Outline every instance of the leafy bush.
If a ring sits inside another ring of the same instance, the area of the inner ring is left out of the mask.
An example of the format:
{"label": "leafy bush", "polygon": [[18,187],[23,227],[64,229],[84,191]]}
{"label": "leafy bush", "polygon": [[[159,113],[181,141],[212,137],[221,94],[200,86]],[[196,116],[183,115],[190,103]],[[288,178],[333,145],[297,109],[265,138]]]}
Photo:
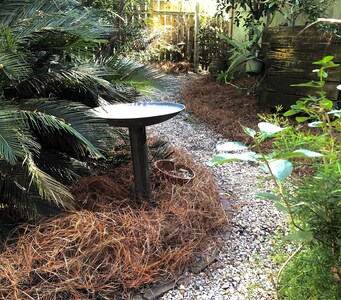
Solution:
{"label": "leafy bush", "polygon": [[[212,165],[238,160],[258,162],[260,166],[273,180],[275,193],[258,192],[257,196],[262,199],[273,200],[276,208],[288,214],[291,226],[291,232],[284,239],[301,243],[297,253],[304,247],[307,249],[298,256],[292,255],[284,265],[286,267],[290,260],[293,267],[288,268],[278,275],[281,289],[280,293],[289,299],[337,299],[328,297],[340,291],[340,283],[331,280],[333,268],[340,281],[341,235],[341,192],[340,188],[341,176],[341,164],[340,123],[341,111],[334,109],[334,102],[328,99],[324,89],[325,80],[328,76],[327,69],[338,67],[333,61],[333,56],[326,56],[321,60],[313,63],[321,68],[314,70],[320,80],[306,83],[299,85],[312,87],[317,89],[316,95],[311,95],[297,101],[284,116],[298,115],[296,119],[300,123],[310,121],[309,126],[317,132],[313,133],[309,130],[302,130],[301,125],[288,126],[289,122],[274,115],[269,117],[272,121],[276,121],[276,125],[265,122],[258,123],[259,132],[249,128],[244,128],[245,133],[252,137],[254,142],[253,146],[258,152],[231,153],[237,150],[245,150],[249,148],[239,143],[233,142],[226,143],[220,149],[229,153],[219,154],[210,161]],[[302,164],[310,166],[310,175],[304,178],[300,178],[294,182],[295,187],[287,188],[284,182],[293,172],[293,163],[298,161]],[[262,142],[270,137],[274,139],[274,151],[266,155],[262,149]],[[319,284],[310,277],[317,273],[324,278]],[[315,267],[308,263],[316,260],[320,261]],[[327,286],[331,289],[325,290],[320,286]],[[277,125],[285,123],[286,127],[281,127]],[[296,295],[299,290],[302,295]],[[308,145],[310,150],[305,149]]]}
{"label": "leafy bush", "polygon": [[335,283],[335,279],[330,271],[334,262],[334,258],[330,257],[328,249],[320,245],[314,245],[314,247],[305,249],[298,253],[292,261],[290,261],[283,273],[282,279],[278,288],[280,299],[297,300],[317,299],[326,300],[338,300],[341,293],[341,285]]}

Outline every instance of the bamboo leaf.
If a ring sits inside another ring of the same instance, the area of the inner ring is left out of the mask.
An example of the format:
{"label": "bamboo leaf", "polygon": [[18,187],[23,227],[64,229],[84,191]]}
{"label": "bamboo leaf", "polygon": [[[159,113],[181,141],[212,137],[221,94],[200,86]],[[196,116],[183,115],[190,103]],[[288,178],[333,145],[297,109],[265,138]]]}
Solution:
{"label": "bamboo leaf", "polygon": [[275,208],[279,211],[284,213],[288,213],[289,211],[287,207],[283,204],[279,202],[275,202]]}
{"label": "bamboo leaf", "polygon": [[299,113],[300,111],[292,109],[291,109],[287,111],[283,114],[283,115],[287,117],[294,115]]}
{"label": "bamboo leaf", "polygon": [[304,242],[309,242],[313,240],[314,239],[313,234],[312,232],[308,231],[296,231],[298,232],[291,233],[284,237],[285,240],[295,241]]}
{"label": "bamboo leaf", "polygon": [[320,82],[315,81],[311,81],[309,82],[297,84],[291,84],[290,86],[307,87],[317,88],[321,88],[325,83],[324,81]]}
{"label": "bamboo leaf", "polygon": [[256,192],[255,195],[258,199],[268,200],[279,201],[281,200],[281,197],[275,194],[267,192]]}
{"label": "bamboo leaf", "polygon": [[298,158],[307,158],[322,157],[323,155],[323,154],[305,149],[297,149],[297,150],[289,152],[284,153],[278,156],[279,159]]}

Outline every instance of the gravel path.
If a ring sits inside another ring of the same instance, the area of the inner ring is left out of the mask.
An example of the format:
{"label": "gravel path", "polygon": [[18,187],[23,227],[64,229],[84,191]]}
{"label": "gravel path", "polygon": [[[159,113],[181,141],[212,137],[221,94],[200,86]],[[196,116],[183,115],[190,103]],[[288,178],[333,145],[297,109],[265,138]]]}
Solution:
{"label": "gravel path", "polygon": [[[276,299],[273,285],[271,281],[280,267],[273,262],[273,258],[269,255],[274,249],[276,236],[282,235],[286,227],[285,217],[274,208],[271,202],[254,199],[254,191],[269,189],[269,184],[255,165],[243,162],[238,162],[221,165],[213,168],[219,187],[230,201],[232,209],[231,219],[232,231],[220,244],[219,253],[216,260],[202,272],[196,275],[188,272],[177,287],[163,295],[161,299],[166,300],[175,299],[196,300],[215,300]],[[217,144],[228,141],[191,115],[185,112],[176,117],[161,124],[148,127],[148,133],[158,135],[177,147],[182,147],[192,154],[195,160],[205,165],[216,152],[215,148]],[[169,82],[165,93],[158,92],[148,99],[160,101],[179,102],[181,86],[191,78],[187,77],[175,77],[169,76]]]}

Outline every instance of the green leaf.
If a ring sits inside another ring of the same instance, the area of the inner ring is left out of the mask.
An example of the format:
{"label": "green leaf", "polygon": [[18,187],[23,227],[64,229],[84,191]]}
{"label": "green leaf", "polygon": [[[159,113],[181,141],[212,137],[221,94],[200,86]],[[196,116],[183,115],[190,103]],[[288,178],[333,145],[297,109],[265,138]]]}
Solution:
{"label": "green leaf", "polygon": [[306,121],[311,119],[311,117],[296,117],[296,121],[300,123],[302,123]]}
{"label": "green leaf", "polygon": [[235,151],[248,149],[248,147],[243,144],[239,142],[226,142],[226,143],[219,145],[216,146],[217,151],[224,151],[231,152]]}
{"label": "green leaf", "polygon": [[[291,162],[287,160],[280,159],[270,162],[269,161],[269,165],[271,172],[275,178],[277,180],[281,182],[285,180],[292,173],[293,167],[292,163]],[[266,164],[260,166],[266,173],[270,173],[269,169],[268,168]]]}
{"label": "green leaf", "polygon": [[[31,125],[35,130],[40,131],[44,130],[47,132],[52,132],[56,131],[69,133],[81,142],[86,147],[89,152],[93,157],[101,158],[105,157],[99,152],[99,150],[95,147],[82,135],[69,124],[65,123],[64,120],[58,118],[54,116],[39,112],[35,111],[21,110],[21,114],[23,118],[29,126]],[[43,124],[43,126],[40,125]]]}
{"label": "green leaf", "polygon": [[328,63],[324,65],[324,69],[333,68],[337,67],[340,65],[333,62],[328,62]]}
{"label": "green leaf", "polygon": [[256,153],[252,152],[247,152],[245,153],[237,154],[227,153],[219,154],[214,157],[209,161],[208,165],[210,166],[214,166],[220,164],[229,162],[234,161],[256,161]]}
{"label": "green leaf", "polygon": [[321,69],[319,73],[319,76],[323,76],[321,77],[326,78],[328,77],[328,73]]}
{"label": "green leaf", "polygon": [[244,132],[248,135],[252,137],[255,137],[256,135],[256,131],[252,129],[247,127],[243,127]]}
{"label": "green leaf", "polygon": [[269,123],[265,122],[261,122],[258,124],[259,130],[260,128],[261,133],[265,134],[266,136],[270,136],[274,134],[284,130],[286,128],[282,128],[276,125]]}
{"label": "green leaf", "polygon": [[281,197],[275,194],[267,192],[256,192],[255,194],[256,198],[266,200],[281,201]]}
{"label": "green leaf", "polygon": [[311,64],[322,65],[323,65],[333,60],[334,58],[334,56],[326,56],[324,57],[320,60],[314,62]]}
{"label": "green leaf", "polygon": [[325,109],[331,109],[333,106],[333,101],[327,99],[323,99],[319,101],[320,106],[324,108]]}
{"label": "green leaf", "polygon": [[306,242],[312,241],[314,238],[312,232],[308,231],[296,231],[298,232],[291,233],[284,237],[285,240],[295,241]]}
{"label": "green leaf", "polygon": [[309,82],[297,84],[291,84],[290,86],[307,87],[319,88],[324,85],[325,82],[323,81],[311,81]]}
{"label": "green leaf", "polygon": [[283,212],[284,213],[288,213],[289,211],[287,207],[283,204],[279,202],[276,202],[275,204],[275,208],[279,211]]}
{"label": "green leaf", "polygon": [[280,157],[277,157],[281,159],[296,158],[307,158],[322,157],[323,155],[323,154],[305,149],[300,149],[293,151],[284,153],[278,156]]}
{"label": "green leaf", "polygon": [[300,112],[299,110],[291,109],[287,111],[283,114],[283,115],[287,117],[294,115]]}

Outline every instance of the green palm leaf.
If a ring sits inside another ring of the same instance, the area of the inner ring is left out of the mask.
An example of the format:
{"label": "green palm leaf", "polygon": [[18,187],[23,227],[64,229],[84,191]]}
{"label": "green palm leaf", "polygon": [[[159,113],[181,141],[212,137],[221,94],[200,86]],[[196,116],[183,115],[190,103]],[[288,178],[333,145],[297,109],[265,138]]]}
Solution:
{"label": "green palm leaf", "polygon": [[31,156],[27,156],[25,162],[27,164],[29,172],[33,182],[35,183],[38,189],[39,195],[44,199],[46,199],[54,203],[58,206],[63,207],[67,209],[74,209],[73,198],[72,194],[68,191],[66,187],[49,175],[40,169],[36,164]]}
{"label": "green palm leaf", "polygon": [[106,120],[98,118],[94,118],[88,114],[89,107],[81,103],[66,101],[68,100],[54,99],[31,99],[20,103],[20,108],[24,110],[37,111],[50,115],[52,115],[64,121],[69,124],[96,147],[96,148],[105,150],[112,146],[116,139],[117,135],[117,130],[114,129],[107,124]]}
{"label": "green palm leaf", "polygon": [[0,71],[0,79],[1,77],[1,73],[2,73],[6,76],[8,80],[18,80],[28,75],[30,68],[29,66],[24,60],[20,54],[3,53],[2,54],[0,50],[0,62],[1,66]]}
{"label": "green palm leaf", "polygon": [[23,120],[28,126],[37,131],[41,133],[45,133],[49,134],[57,132],[62,135],[68,133],[79,141],[89,153],[89,155],[95,158],[104,157],[91,143],[69,124],[58,118],[57,117],[40,112],[36,111],[31,111],[25,110],[27,111],[21,111],[22,116]]}
{"label": "green palm leaf", "polygon": [[0,157],[1,157],[12,165],[16,164],[19,160],[23,160],[26,155],[25,148],[30,148],[30,152],[36,154],[40,151],[40,146],[35,142],[31,134],[24,126],[19,115],[18,110],[13,107],[5,106],[0,112]]}
{"label": "green palm leaf", "polygon": [[[46,215],[54,214],[59,211],[58,206],[62,207],[73,208],[73,201],[70,197],[70,194],[64,186],[58,182],[54,182],[54,185],[50,184],[49,180],[46,180],[40,173],[33,170],[32,174],[28,168],[28,160],[26,160],[24,165],[11,166],[5,162],[0,160],[0,167],[2,171],[0,177],[1,203],[3,208],[8,208],[13,213],[18,212],[21,217],[30,218],[34,218],[41,214]],[[45,188],[46,184],[48,193],[46,192],[39,194],[38,186],[41,188]],[[23,173],[23,166],[25,171]],[[38,173],[35,175],[31,175],[35,173]],[[48,174],[47,177],[51,177]]]}

